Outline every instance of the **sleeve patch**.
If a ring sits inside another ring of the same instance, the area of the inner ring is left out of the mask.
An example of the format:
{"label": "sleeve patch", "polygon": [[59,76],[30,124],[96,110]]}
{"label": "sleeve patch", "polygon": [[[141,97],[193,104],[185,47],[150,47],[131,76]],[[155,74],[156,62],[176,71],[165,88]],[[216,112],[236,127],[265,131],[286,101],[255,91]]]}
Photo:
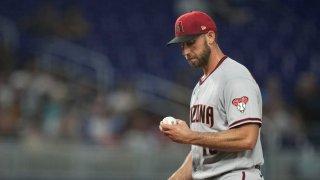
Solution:
{"label": "sleeve patch", "polygon": [[237,108],[242,114],[245,110],[246,106],[247,102],[248,104],[249,98],[245,96],[242,97],[233,99],[232,102],[232,103],[236,108],[237,106]]}

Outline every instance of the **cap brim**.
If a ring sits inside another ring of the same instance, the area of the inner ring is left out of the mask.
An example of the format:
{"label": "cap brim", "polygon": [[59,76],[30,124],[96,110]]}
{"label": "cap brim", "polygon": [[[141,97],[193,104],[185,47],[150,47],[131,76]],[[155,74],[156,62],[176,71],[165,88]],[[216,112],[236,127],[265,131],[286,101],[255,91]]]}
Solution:
{"label": "cap brim", "polygon": [[202,34],[195,34],[193,35],[188,35],[176,37],[172,39],[172,40],[168,42],[166,46],[172,45],[173,44],[182,43],[193,39],[201,35]]}

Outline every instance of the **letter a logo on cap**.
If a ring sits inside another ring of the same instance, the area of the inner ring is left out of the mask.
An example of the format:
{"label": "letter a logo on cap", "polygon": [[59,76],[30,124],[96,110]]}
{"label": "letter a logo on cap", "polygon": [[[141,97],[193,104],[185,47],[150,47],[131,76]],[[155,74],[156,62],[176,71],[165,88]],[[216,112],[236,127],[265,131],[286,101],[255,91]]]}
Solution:
{"label": "letter a logo on cap", "polygon": [[183,25],[182,26],[182,21],[178,21],[178,23],[176,25],[176,34],[183,32],[184,32]]}
{"label": "letter a logo on cap", "polygon": [[172,44],[176,44],[184,42],[186,42],[197,37],[202,34],[204,34],[210,31],[211,30],[215,32],[216,34],[217,30],[215,23],[211,17],[205,13],[198,11],[192,11],[179,16],[178,18],[175,22],[175,27],[174,25],[175,31],[175,36],[172,40],[167,43],[167,46]]}

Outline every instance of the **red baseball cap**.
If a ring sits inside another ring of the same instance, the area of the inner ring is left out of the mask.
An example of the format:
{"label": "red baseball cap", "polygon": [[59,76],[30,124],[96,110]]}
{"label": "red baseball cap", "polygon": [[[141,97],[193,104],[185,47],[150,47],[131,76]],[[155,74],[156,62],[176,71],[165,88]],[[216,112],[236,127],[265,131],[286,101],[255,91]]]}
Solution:
{"label": "red baseball cap", "polygon": [[176,20],[175,25],[175,36],[172,40],[167,43],[167,46],[173,44],[185,42],[193,39],[212,30],[212,31],[217,32],[216,24],[210,16],[203,12],[197,11],[192,11],[182,15]]}

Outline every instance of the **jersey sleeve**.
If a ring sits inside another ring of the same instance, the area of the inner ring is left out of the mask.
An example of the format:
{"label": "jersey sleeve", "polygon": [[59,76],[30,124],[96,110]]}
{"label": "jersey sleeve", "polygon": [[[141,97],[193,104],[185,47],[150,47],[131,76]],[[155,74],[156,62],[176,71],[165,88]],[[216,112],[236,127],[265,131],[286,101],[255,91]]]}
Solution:
{"label": "jersey sleeve", "polygon": [[254,80],[247,79],[243,78],[236,78],[227,82],[224,91],[223,96],[224,100],[224,104],[229,128],[232,128],[249,123],[258,123],[261,127],[262,121],[262,103],[260,90],[258,86]]}

